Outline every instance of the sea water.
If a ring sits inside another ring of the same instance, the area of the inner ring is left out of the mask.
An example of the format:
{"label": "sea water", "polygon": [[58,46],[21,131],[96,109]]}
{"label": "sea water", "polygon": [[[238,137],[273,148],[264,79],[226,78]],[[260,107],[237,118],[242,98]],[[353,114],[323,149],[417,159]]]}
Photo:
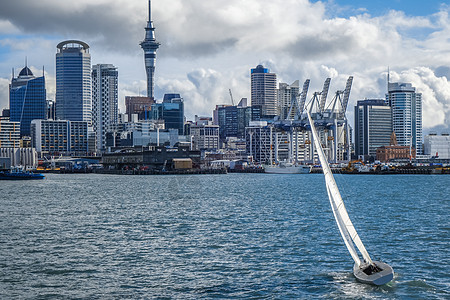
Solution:
{"label": "sea water", "polygon": [[280,175],[276,174],[244,174],[173,176],[123,176],[88,174],[75,175],[48,174],[44,181],[0,182],[0,298],[61,299],[111,299],[115,298],[202,299],[441,299],[450,299],[450,175],[337,175],[336,179],[350,216],[364,244],[374,260],[382,260],[394,267],[395,275],[393,282],[381,287],[358,283],[352,275],[353,262],[338,232],[326,193],[323,174]]}

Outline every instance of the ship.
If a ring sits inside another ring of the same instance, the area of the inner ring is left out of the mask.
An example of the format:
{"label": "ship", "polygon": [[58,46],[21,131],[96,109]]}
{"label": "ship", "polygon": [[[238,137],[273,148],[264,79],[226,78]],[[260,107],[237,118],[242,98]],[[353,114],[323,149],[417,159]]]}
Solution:
{"label": "ship", "polygon": [[290,163],[286,162],[279,162],[281,163],[270,165],[264,165],[264,167],[265,173],[278,174],[305,174],[310,173],[311,169],[311,166],[307,165]]}
{"label": "ship", "polygon": [[38,173],[34,173],[30,171],[24,171],[23,169],[17,168],[13,168],[13,169],[5,171],[0,171],[0,180],[32,180],[43,179],[46,177],[42,174]]}

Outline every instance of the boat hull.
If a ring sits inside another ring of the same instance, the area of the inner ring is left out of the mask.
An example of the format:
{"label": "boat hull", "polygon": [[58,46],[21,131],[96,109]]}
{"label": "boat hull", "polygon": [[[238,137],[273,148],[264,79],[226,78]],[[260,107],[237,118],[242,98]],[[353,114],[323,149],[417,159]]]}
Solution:
{"label": "boat hull", "polygon": [[387,264],[380,261],[373,261],[374,264],[382,270],[378,272],[368,275],[363,270],[369,265],[362,265],[358,267],[355,263],[353,270],[353,273],[357,280],[363,283],[371,284],[379,286],[386,284],[392,280],[394,276],[394,272],[391,266]]}
{"label": "boat hull", "polygon": [[21,172],[13,173],[4,172],[0,172],[0,180],[35,180],[44,179],[45,177],[44,175],[36,173]]}
{"label": "boat hull", "polygon": [[300,165],[296,166],[266,166],[264,167],[265,173],[276,174],[305,174],[310,173],[311,168],[312,167],[303,165]]}

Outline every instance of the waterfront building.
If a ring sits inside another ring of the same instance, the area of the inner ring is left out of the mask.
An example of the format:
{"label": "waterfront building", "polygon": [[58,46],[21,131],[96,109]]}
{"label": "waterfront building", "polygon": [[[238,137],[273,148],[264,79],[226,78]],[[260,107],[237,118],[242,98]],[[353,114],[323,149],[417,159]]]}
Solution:
{"label": "waterfront building", "polygon": [[88,123],[84,121],[50,120],[33,120],[31,126],[32,145],[40,154],[57,155],[61,154],[78,155],[86,155],[88,152],[88,140],[89,136],[88,127]]}
{"label": "waterfront building", "polygon": [[117,68],[109,64],[99,64],[94,66],[92,72],[93,118],[93,127],[96,137],[97,151],[100,152],[105,151],[106,147],[106,132],[111,129],[113,125],[118,123],[118,73]]}
{"label": "waterfront building", "polygon": [[450,135],[447,133],[443,133],[442,135],[432,134],[425,136],[424,143],[424,154],[440,159],[450,159]]}
{"label": "waterfront building", "polygon": [[394,161],[404,161],[411,160],[416,158],[416,149],[410,146],[403,146],[399,145],[396,137],[396,133],[392,132],[390,139],[390,146],[382,146],[377,149],[376,155],[376,159],[384,163]]}
{"label": "waterfront building", "polygon": [[197,124],[199,125],[190,125],[190,134],[192,138],[192,150],[219,150],[219,125]]}
{"label": "waterfront building", "polygon": [[9,158],[11,167],[17,167],[19,166],[24,167],[27,169],[36,169],[38,164],[38,156],[35,148],[0,148],[0,157]]}
{"label": "waterfront building", "polygon": [[154,99],[154,77],[156,62],[156,52],[160,45],[160,43],[156,41],[155,34],[155,27],[153,26],[153,22],[151,18],[151,1],[149,0],[148,9],[148,20],[147,25],[145,28],[146,33],[145,38],[140,44],[144,52],[145,66],[147,77],[147,97]]}
{"label": "waterfront building", "polygon": [[102,158],[102,163],[106,168],[123,169],[137,169],[142,168],[148,170],[166,170],[172,168],[175,160],[182,159],[191,159],[194,168],[198,168],[200,165],[200,151],[190,150],[189,145],[185,146],[180,144],[176,147],[159,146],[159,147],[152,146],[144,148],[143,147],[132,150],[130,149],[126,152],[117,152],[104,154]]}
{"label": "waterfront building", "polygon": [[35,77],[32,72],[28,67],[24,67],[20,72],[18,77],[12,79],[10,86],[10,121],[15,122],[20,122],[20,136],[30,136],[30,125],[32,120],[37,119],[45,119],[47,114],[47,108],[45,82],[45,76]]}
{"label": "waterfront building", "polygon": [[184,102],[180,95],[180,94],[173,93],[171,94],[165,94],[162,103],[156,103],[152,105],[151,114],[153,120],[163,120],[164,122],[165,129],[176,129],[179,131],[179,135],[183,135],[184,131]]}
{"label": "waterfront building", "polygon": [[136,96],[126,96],[125,99],[126,113],[128,116],[128,122],[132,122],[132,116],[134,115],[138,115],[138,120],[146,120],[150,119],[150,115],[151,107],[155,102],[153,98],[148,97]]}
{"label": "waterfront building", "polygon": [[300,92],[299,81],[297,80],[290,85],[286,83],[280,83],[277,92],[277,107],[278,111],[277,115],[280,116],[280,120],[293,119],[297,115],[298,107],[297,105],[294,105],[291,110],[291,105],[293,104]]}
{"label": "waterfront building", "polygon": [[71,40],[61,42],[57,45],[56,64],[56,117],[61,120],[78,121],[84,121],[91,125],[92,119],[91,86],[91,57],[88,44],[81,41]]}
{"label": "waterfront building", "polygon": [[1,118],[0,119],[0,148],[19,148],[20,146],[20,122],[13,122],[9,121],[9,118],[3,117]]}
{"label": "waterfront building", "polygon": [[370,99],[358,101],[355,107],[355,122],[354,126],[355,130],[355,155],[364,159],[375,158],[377,149],[382,146],[388,146],[390,143],[390,138],[393,130],[392,127],[392,108],[386,104],[385,100],[381,99]]}
{"label": "waterfront building", "polygon": [[418,154],[422,154],[422,93],[416,93],[416,88],[409,83],[388,83],[388,93],[386,96],[386,102],[392,109],[392,122],[393,130],[397,137],[398,144],[401,146],[410,146],[410,144],[415,148]]}
{"label": "waterfront building", "polygon": [[276,74],[269,72],[269,69],[265,68],[261,65],[259,65],[255,68],[251,69],[251,105],[260,105],[262,109],[261,116],[262,114],[262,118],[267,118],[269,119],[275,117],[277,114],[277,78]]}

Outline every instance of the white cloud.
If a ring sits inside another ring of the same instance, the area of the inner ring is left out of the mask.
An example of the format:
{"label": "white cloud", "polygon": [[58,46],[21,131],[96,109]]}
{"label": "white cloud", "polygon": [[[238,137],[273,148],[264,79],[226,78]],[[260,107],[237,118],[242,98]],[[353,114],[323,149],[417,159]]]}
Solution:
{"label": "white cloud", "polygon": [[[152,7],[157,39],[162,43],[158,53],[156,76],[156,93],[159,98],[165,92],[180,92],[185,100],[186,115],[191,119],[195,114],[210,115],[216,104],[230,103],[228,89],[232,88],[236,102],[242,97],[250,97],[250,68],[262,63],[276,73],[280,81],[290,83],[298,79],[302,82],[307,78],[311,79],[310,93],[321,89],[326,77],[331,77],[330,98],[337,89],[342,90],[349,74],[355,77],[349,105],[349,117],[357,100],[367,98],[383,98],[386,91],[385,71],[389,65],[394,73],[398,72],[399,80],[412,82],[424,96],[424,126],[428,128],[440,125],[449,126],[449,103],[448,78],[434,76],[433,70],[450,65],[450,6],[442,6],[441,11],[427,17],[412,17],[398,11],[390,11],[385,16],[373,17],[363,11],[356,11],[354,16],[348,18],[328,17],[325,2],[312,3],[306,0],[219,0],[211,1],[153,0]],[[7,30],[22,30],[23,36],[0,36],[0,49],[11,49],[0,63],[0,77],[8,78],[12,67],[20,68],[26,55],[33,66],[45,65],[48,72],[47,89],[52,96],[54,89],[54,58],[57,42],[66,39],[82,39],[90,44],[93,63],[112,63],[118,67],[121,108],[126,95],[144,94],[145,74],[139,42],[144,36],[147,8],[147,2],[134,0],[96,1],[82,0],[68,3],[55,0],[34,1],[24,0],[4,3],[0,12],[0,34]],[[34,13],[24,20],[22,10],[24,3],[32,5]],[[5,85],[1,85],[0,95],[4,94]]]}

